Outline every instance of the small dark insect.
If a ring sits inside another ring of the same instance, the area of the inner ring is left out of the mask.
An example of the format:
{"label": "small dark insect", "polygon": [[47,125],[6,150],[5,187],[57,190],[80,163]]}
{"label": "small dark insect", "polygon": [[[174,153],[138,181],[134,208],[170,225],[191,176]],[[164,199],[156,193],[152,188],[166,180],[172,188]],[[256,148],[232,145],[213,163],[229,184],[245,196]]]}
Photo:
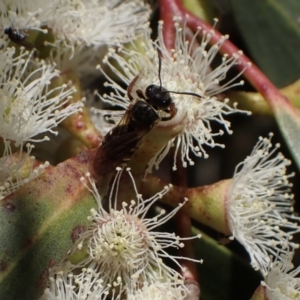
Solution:
{"label": "small dark insect", "polygon": [[4,32],[7,36],[8,34],[9,39],[16,44],[23,46],[29,50],[33,49],[34,47],[34,45],[26,40],[27,36],[29,36],[17,29],[16,29],[12,26],[10,26],[6,28],[5,27]]}
{"label": "small dark insect", "polygon": [[95,156],[93,167],[95,173],[99,176],[103,176],[114,170],[118,166],[124,166],[131,158],[135,150],[138,143],[144,135],[150,131],[157,123],[159,120],[159,116],[152,106],[145,102],[140,100],[139,100],[134,104],[130,105],[122,119],[120,120],[119,124],[106,134],[102,143]]}

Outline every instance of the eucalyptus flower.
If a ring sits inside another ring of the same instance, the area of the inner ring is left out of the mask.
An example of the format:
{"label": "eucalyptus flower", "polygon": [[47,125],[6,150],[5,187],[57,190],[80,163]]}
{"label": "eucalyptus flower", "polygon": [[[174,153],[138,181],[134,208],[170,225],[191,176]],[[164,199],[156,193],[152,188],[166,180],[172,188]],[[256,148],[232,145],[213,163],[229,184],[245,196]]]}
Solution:
{"label": "eucalyptus flower", "polygon": [[38,134],[45,133],[49,133],[56,134],[55,127],[66,118],[75,113],[80,111],[83,105],[81,101],[67,105],[75,89],[66,84],[55,86],[50,85],[61,73],[52,65],[48,64],[44,61],[37,61],[32,58],[33,52],[29,53],[22,48],[19,55],[15,55],[15,48],[8,48],[0,52],[0,121],[0,135],[2,139],[15,141],[16,146],[22,145],[27,142],[38,142],[48,140],[48,136],[35,138]]}
{"label": "eucalyptus flower", "polygon": [[[191,153],[199,157],[208,157],[204,146],[213,147],[217,146],[224,147],[225,146],[214,141],[216,137],[223,134],[223,130],[214,132],[211,126],[211,122],[217,122],[224,128],[227,133],[231,133],[230,122],[224,119],[225,115],[242,111],[228,105],[228,99],[218,100],[217,95],[232,87],[244,83],[235,81],[237,77],[223,84],[229,69],[239,63],[240,52],[230,58],[224,55],[219,65],[211,70],[211,64],[228,36],[223,36],[218,43],[209,48],[208,43],[213,35],[213,31],[203,32],[203,38],[199,44],[196,38],[201,29],[190,39],[187,38],[188,29],[185,24],[181,26],[176,18],[174,24],[176,33],[174,49],[167,49],[163,39],[163,22],[159,22],[158,31],[158,38],[154,41],[150,38],[151,30],[145,27],[144,32],[136,42],[131,42],[129,47],[111,48],[103,61],[103,67],[99,65],[98,67],[106,77],[107,81],[105,85],[112,90],[109,94],[98,95],[102,101],[119,108],[110,112],[111,120],[117,123],[131,103],[130,96],[134,101],[141,98],[139,90],[144,93],[149,85],[153,84],[163,87],[169,92],[177,110],[176,114],[171,120],[160,122],[158,126],[175,126],[180,123],[185,125],[182,133],[169,142],[164,148],[159,150],[150,162],[148,172],[154,166],[158,166],[171,147],[175,146],[173,169],[176,169],[175,157],[179,154],[184,167],[194,164]],[[103,116],[103,112],[92,108],[92,113]],[[103,129],[107,132],[107,128]]]}
{"label": "eucalyptus flower", "polygon": [[[101,198],[94,183],[87,174],[90,185],[90,190],[97,202],[98,206],[98,210],[92,209],[90,218],[91,225],[78,239],[74,248],[72,254],[83,251],[86,255],[76,266],[81,267],[87,266],[102,274],[102,278],[106,284],[111,282],[120,277],[126,289],[132,293],[142,282],[147,282],[149,285],[160,280],[167,280],[171,282],[182,282],[182,275],[165,264],[162,259],[166,258],[172,260],[180,269],[182,268],[177,260],[179,258],[168,253],[166,249],[172,247],[177,249],[184,246],[182,241],[191,238],[181,238],[173,233],[153,231],[158,227],[173,217],[183,204],[179,206],[169,213],[165,215],[164,209],[156,216],[151,218],[145,217],[151,206],[170,190],[171,186],[167,186],[160,192],[148,199],[143,199],[136,189],[135,182],[129,170],[127,170],[132,182],[136,200],[131,200],[129,204],[123,201],[121,205],[121,209],[117,209],[117,203],[120,203],[120,199],[117,199],[122,169],[117,168],[117,174],[114,179],[108,201],[108,210],[105,210],[102,205]],[[182,259],[189,259],[184,257],[179,257]]]}
{"label": "eucalyptus flower", "polygon": [[292,234],[299,231],[299,225],[295,222],[300,222],[300,218],[294,215],[293,210],[293,196],[291,193],[292,184],[288,180],[295,174],[287,174],[287,168],[291,162],[285,158],[282,154],[277,152],[279,144],[272,147],[271,139],[272,133],[269,138],[260,138],[257,144],[250,155],[241,163],[236,168],[232,183],[227,197],[226,206],[227,221],[233,238],[237,239],[246,249],[250,256],[252,266],[256,269],[259,269],[264,275],[267,274],[267,269],[271,261],[270,256],[275,257],[278,253],[284,255],[291,250],[299,246],[291,241]]}

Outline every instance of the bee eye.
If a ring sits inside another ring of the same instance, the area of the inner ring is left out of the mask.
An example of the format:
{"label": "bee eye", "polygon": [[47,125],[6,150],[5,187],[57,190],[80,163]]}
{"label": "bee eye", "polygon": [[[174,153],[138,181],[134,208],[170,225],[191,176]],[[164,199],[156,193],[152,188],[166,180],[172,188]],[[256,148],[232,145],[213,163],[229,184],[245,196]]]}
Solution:
{"label": "bee eye", "polygon": [[147,97],[146,101],[156,109],[165,109],[169,107],[172,101],[172,99],[168,91],[163,87],[156,85],[152,84],[147,87],[145,93],[146,97]]}
{"label": "bee eye", "polygon": [[151,96],[152,94],[152,90],[154,86],[153,84],[148,86],[147,87],[145,93],[147,97]]}

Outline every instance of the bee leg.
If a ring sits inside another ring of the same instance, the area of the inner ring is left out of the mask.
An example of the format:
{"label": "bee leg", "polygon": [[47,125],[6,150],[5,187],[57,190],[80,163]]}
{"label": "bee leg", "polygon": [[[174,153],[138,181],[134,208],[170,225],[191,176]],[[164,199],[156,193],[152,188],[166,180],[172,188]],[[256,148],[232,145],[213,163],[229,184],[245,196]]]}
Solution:
{"label": "bee leg", "polygon": [[134,78],[129,85],[127,89],[127,95],[130,101],[134,100],[133,99],[132,94],[131,96],[131,92],[132,90],[134,85],[138,79],[139,75],[138,75],[135,77]]}
{"label": "bee leg", "polygon": [[173,101],[170,105],[170,119],[173,119],[175,116],[177,112],[177,109],[174,102]]}
{"label": "bee leg", "polygon": [[166,112],[170,114],[170,115],[171,116],[162,118],[162,121],[168,121],[174,118],[177,112],[177,107],[176,109],[175,104],[176,103],[172,102],[167,110],[163,110]]}

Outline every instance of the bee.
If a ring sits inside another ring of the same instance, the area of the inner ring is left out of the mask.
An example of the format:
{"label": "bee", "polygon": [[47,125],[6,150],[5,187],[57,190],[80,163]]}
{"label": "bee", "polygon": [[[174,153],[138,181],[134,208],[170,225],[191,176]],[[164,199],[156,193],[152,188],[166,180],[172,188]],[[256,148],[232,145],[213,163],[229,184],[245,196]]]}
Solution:
{"label": "bee", "polygon": [[132,95],[132,90],[140,75],[139,74],[132,80],[127,89],[127,96],[132,103],[127,110],[117,126],[107,133],[101,145],[96,153],[93,165],[94,172],[99,176],[104,176],[115,169],[118,166],[125,166],[131,158],[136,148],[138,143],[152,128],[156,126],[159,121],[164,121],[171,120],[176,115],[177,110],[170,93],[191,95],[202,98],[200,95],[188,92],[183,92],[169,91],[162,86],[161,73],[161,58],[159,54],[159,66],[158,71],[159,85],[151,84],[146,87],[145,91],[138,89],[136,90],[137,100]]}

